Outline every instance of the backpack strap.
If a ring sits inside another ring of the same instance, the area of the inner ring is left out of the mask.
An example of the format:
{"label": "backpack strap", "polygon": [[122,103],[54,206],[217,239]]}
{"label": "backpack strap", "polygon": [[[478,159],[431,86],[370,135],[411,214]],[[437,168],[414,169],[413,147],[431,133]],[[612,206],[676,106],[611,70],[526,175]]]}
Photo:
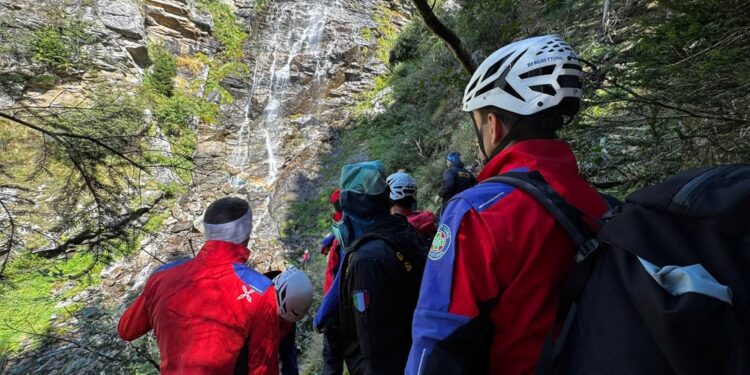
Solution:
{"label": "backpack strap", "polygon": [[567,203],[546,181],[538,171],[531,172],[510,172],[487,179],[481,183],[496,182],[503,183],[520,189],[530,195],[546,209],[568,233],[577,249],[576,256],[576,262],[581,262],[600,246],[594,233],[582,218],[585,216],[581,211]]}
{"label": "backpack strap", "polygon": [[374,240],[381,240],[386,243],[407,272],[411,272],[415,266],[414,262],[424,261],[421,259],[412,259],[404,254],[403,250],[399,250],[399,245],[387,236],[375,232],[371,232],[362,236],[353,243],[351,249],[348,253],[352,253],[365,244]]}
{"label": "backpack strap", "polygon": [[[555,315],[555,321],[544,342],[537,365],[537,374],[544,375],[550,375],[554,373],[554,363],[563,346],[577,308],[575,301],[583,289],[590,274],[591,262],[585,262],[600,246],[594,232],[582,218],[586,216],[580,210],[569,204],[550,186],[538,171],[530,172],[509,172],[486,180],[481,183],[494,182],[504,183],[520,189],[530,195],[548,211],[566,231],[577,248],[574,267],[566,278],[562,288]],[[552,339],[556,327],[563,327],[557,340]],[[609,199],[604,198],[610,208],[616,205],[616,199],[611,203]],[[598,224],[602,221],[594,219]]]}

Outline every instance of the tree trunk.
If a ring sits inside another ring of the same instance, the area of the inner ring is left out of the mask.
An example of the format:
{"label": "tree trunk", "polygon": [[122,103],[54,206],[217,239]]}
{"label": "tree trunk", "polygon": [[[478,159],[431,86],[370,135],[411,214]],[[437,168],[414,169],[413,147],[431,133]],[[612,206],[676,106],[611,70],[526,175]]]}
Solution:
{"label": "tree trunk", "polygon": [[466,51],[460,38],[451,30],[440,21],[434,13],[431,6],[427,2],[427,0],[413,0],[414,3],[428,28],[437,36],[443,40],[468,73],[471,75],[476,71],[476,66],[471,58],[471,55]]}
{"label": "tree trunk", "polygon": [[611,0],[605,0],[604,3],[603,7],[602,24],[602,28],[605,33],[607,29],[607,23],[609,14],[610,4]]}

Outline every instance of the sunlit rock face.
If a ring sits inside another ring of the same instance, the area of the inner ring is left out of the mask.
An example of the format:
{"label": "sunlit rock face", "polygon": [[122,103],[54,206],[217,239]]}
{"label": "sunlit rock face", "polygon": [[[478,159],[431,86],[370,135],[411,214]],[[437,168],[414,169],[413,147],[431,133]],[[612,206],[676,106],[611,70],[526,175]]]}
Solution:
{"label": "sunlit rock face", "polygon": [[[68,304],[86,302],[87,307],[69,316],[53,316],[53,328],[64,328],[69,336],[93,351],[78,350],[63,342],[54,342],[40,349],[29,349],[26,357],[12,366],[14,374],[32,373],[40,369],[49,374],[88,373],[118,373],[125,364],[148,364],[142,350],[127,345],[116,337],[116,320],[135,295],[140,292],[150,274],[164,262],[194,255],[202,246],[201,215],[211,201],[230,194],[250,200],[254,214],[254,232],[251,242],[251,263],[262,272],[285,267],[318,240],[288,230],[282,238],[282,228],[289,218],[291,204],[318,197],[324,177],[336,175],[323,170],[320,157],[333,152],[331,142],[337,128],[346,125],[353,116],[355,104],[372,85],[375,77],[386,72],[387,66],[375,56],[378,40],[362,30],[378,28],[374,16],[386,8],[405,15],[399,26],[406,22],[408,11],[397,2],[381,0],[268,0],[262,11],[255,8],[253,0],[227,1],[249,34],[245,50],[246,76],[228,78],[223,83],[235,99],[222,107],[219,119],[214,126],[196,121],[192,126],[199,139],[194,158],[193,180],[188,192],[176,201],[159,232],[144,236],[138,253],[113,262],[101,272],[102,284],[64,302]],[[209,15],[201,13],[193,0],[82,0],[79,5],[97,38],[91,49],[97,72],[112,80],[138,81],[150,63],[146,48],[150,42],[160,43],[176,54],[185,56],[201,52],[211,58],[218,52],[219,46],[213,35],[214,22]],[[0,1],[0,10],[28,17],[18,27],[32,28],[41,21],[34,12],[42,1]],[[22,99],[34,95],[40,98],[87,91],[85,77],[66,88],[24,88]],[[0,57],[0,69],[22,69],[23,65]],[[222,93],[212,92],[205,95],[218,102]],[[3,94],[0,99],[4,103],[20,99]],[[102,359],[100,353],[117,357],[120,362]],[[155,148],[169,150],[170,144],[153,144]],[[172,176],[158,175],[153,178],[170,180]],[[158,353],[152,342],[149,349],[152,354]]]}

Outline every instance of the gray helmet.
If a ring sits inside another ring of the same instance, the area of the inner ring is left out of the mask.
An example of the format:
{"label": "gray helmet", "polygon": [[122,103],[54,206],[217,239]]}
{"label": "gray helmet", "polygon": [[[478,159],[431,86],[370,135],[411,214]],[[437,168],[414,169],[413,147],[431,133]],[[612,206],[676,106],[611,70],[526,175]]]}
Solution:
{"label": "gray helmet", "polygon": [[308,312],[313,300],[313,287],[309,279],[304,272],[294,267],[291,267],[280,274],[273,279],[277,295],[278,311],[279,316],[284,319],[291,322],[297,322]]}

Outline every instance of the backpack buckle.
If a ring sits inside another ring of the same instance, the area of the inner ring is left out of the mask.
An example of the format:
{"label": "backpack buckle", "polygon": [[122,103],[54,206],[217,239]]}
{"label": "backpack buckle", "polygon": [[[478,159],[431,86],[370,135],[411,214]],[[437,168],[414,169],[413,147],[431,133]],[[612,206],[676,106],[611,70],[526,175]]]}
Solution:
{"label": "backpack buckle", "polygon": [[575,256],[575,261],[579,263],[583,261],[589,257],[591,253],[598,249],[601,243],[595,238],[588,240],[581,245],[580,245],[578,250]]}

